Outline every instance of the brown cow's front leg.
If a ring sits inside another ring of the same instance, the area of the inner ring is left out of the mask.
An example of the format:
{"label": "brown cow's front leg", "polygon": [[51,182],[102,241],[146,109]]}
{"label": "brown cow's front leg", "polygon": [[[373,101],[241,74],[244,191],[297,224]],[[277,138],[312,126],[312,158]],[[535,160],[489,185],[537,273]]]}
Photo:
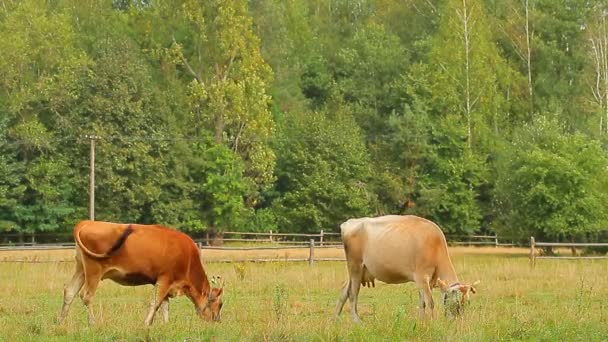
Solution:
{"label": "brown cow's front leg", "polygon": [[[160,308],[163,318],[164,323],[167,323],[169,319],[169,301],[170,300],[166,299],[161,304]],[[155,310],[156,304],[157,290],[157,286],[155,285],[153,289],[151,299],[150,298],[149,312],[147,316],[149,316],[151,311]]]}
{"label": "brown cow's front leg", "polygon": [[[153,305],[151,304],[150,309],[144,322],[145,326],[150,326],[152,323],[156,312],[163,303],[168,300],[167,296],[169,291],[169,282],[164,281],[162,280],[158,280],[157,283],[158,290],[156,298]],[[168,320],[168,315],[167,318]]]}
{"label": "brown cow's front leg", "polygon": [[64,290],[64,297],[62,309],[58,318],[58,323],[61,324],[66,317],[72,302],[74,298],[83,285],[85,280],[84,270],[81,261],[77,259],[75,272],[72,277],[70,281],[65,285]]}

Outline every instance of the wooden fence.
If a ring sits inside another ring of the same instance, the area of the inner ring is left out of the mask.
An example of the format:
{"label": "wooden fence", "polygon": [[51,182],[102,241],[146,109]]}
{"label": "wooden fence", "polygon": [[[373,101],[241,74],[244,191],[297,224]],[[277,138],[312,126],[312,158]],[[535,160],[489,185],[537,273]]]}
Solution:
{"label": "wooden fence", "polygon": [[[341,245],[340,233],[325,232],[322,230],[318,233],[314,234],[294,233],[278,233],[271,230],[268,233],[264,232],[223,232],[223,238],[220,239],[224,242],[245,242],[266,243],[277,244],[300,245],[309,245],[309,239],[315,240],[321,246],[328,244]],[[204,239],[194,239],[198,242],[203,242],[207,245],[212,244],[213,239],[207,237]],[[241,236],[239,237],[225,237],[227,236]]]}
{"label": "wooden fence", "polygon": [[304,258],[256,258],[234,259],[233,258],[227,259],[215,259],[206,261],[207,263],[212,262],[266,262],[287,261],[291,262],[296,261],[307,261],[312,266],[315,261],[345,261],[345,258],[337,258],[315,257],[315,249],[326,248],[333,248],[342,247],[342,244],[326,244],[322,246],[316,244],[314,239],[310,239],[307,246],[300,245],[294,246],[268,246],[246,247],[209,246],[198,244],[201,250],[244,251],[276,250],[279,249],[308,249],[308,257]]}
{"label": "wooden fence", "polygon": [[551,256],[537,255],[536,251],[537,247],[599,247],[608,247],[608,243],[572,243],[550,242],[536,242],[533,236],[530,239],[530,264],[533,269],[536,263],[536,259],[608,259],[608,256],[578,256],[574,255],[570,256]]}
{"label": "wooden fence", "polygon": [[[221,237],[193,236],[194,240],[202,250],[216,250],[237,251],[241,250],[308,249],[308,256],[296,258],[246,258],[238,260],[233,258],[229,259],[210,260],[207,262],[240,262],[245,261],[254,262],[281,261],[295,261],[308,262],[311,266],[316,261],[341,261],[345,258],[332,258],[315,256],[315,250],[326,248],[342,248],[341,234],[321,231],[317,233],[308,234],[298,233],[279,233],[271,231],[265,232],[223,232]],[[496,246],[509,246],[513,244],[500,244],[497,236],[493,235],[464,235],[459,236],[450,236],[447,242],[451,245]],[[74,243],[37,243],[33,241],[30,241],[18,244],[0,244],[0,250],[47,250],[74,249]],[[220,247],[213,244],[221,244]]]}

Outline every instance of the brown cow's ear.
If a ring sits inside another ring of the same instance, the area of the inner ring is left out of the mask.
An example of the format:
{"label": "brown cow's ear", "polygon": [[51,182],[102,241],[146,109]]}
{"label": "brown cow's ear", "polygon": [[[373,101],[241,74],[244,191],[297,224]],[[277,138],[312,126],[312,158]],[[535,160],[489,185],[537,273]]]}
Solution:
{"label": "brown cow's ear", "polygon": [[458,288],[462,294],[466,295],[469,291],[472,288],[468,285],[462,285],[458,286]]}
{"label": "brown cow's ear", "polygon": [[442,280],[438,278],[437,281],[437,283],[442,291],[444,291],[444,292],[448,290],[448,286],[447,283]]}

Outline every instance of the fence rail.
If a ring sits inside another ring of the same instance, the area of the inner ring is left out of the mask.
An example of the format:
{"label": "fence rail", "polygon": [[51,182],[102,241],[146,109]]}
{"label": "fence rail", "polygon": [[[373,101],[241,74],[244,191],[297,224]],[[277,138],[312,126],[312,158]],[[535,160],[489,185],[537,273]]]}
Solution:
{"label": "fence rail", "polygon": [[[280,233],[270,231],[266,232],[223,232],[220,237],[212,238],[208,236],[193,239],[202,250],[246,251],[263,250],[308,249],[308,257],[276,258],[259,257],[255,258],[237,258],[208,260],[205,262],[241,262],[245,261],[253,262],[288,261],[300,262],[307,261],[311,266],[316,261],[345,261],[344,257],[340,258],[315,256],[315,250],[327,248],[342,248],[341,233],[326,232],[322,231],[314,234],[294,233]],[[18,245],[12,244],[0,244],[0,251],[13,251],[58,250],[75,248],[73,242],[44,244],[29,241]],[[481,245],[500,246],[497,235],[452,235],[448,240],[450,245],[471,245],[476,246]],[[229,243],[244,243],[244,245],[231,245]],[[17,260],[14,262],[28,262],[28,260]],[[43,262],[43,261],[34,260],[29,262]],[[222,245],[213,245],[219,241]],[[222,244],[228,242],[228,246]],[[453,241],[459,239],[461,241]]]}
{"label": "fence rail", "polygon": [[[289,248],[295,246],[307,246],[312,238],[318,246],[328,245],[333,246],[342,244],[340,233],[326,232],[322,230],[318,233],[278,233],[271,230],[267,232],[224,232],[215,237],[210,237],[207,235],[200,237],[193,236],[194,240],[200,245],[222,245],[226,242],[243,243],[267,243],[278,246],[285,245],[284,248]],[[58,234],[56,235],[46,234],[40,236],[41,240],[54,242],[42,243],[38,242],[33,238],[28,241],[14,242],[10,239],[8,243],[0,243],[0,250],[19,250],[56,249],[73,248],[75,244],[71,241],[72,237],[71,234]],[[493,246],[514,246],[514,243],[500,243],[498,235],[448,235],[448,245]],[[0,238],[12,235],[0,235]]]}
{"label": "fence rail", "polygon": [[537,247],[608,247],[608,243],[574,243],[552,242],[536,242],[533,236],[530,239],[530,266],[534,269],[537,259],[592,259],[590,260],[599,259],[608,259],[608,256],[551,256],[537,255],[536,251]]}

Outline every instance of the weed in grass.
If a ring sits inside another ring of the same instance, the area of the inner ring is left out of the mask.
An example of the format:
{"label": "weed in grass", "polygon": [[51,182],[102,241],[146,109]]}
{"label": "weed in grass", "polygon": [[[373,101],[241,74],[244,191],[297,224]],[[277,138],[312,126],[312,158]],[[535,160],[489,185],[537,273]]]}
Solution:
{"label": "weed in grass", "polygon": [[242,282],[245,278],[246,272],[246,267],[244,263],[236,263],[234,266],[235,271],[238,279]]}
{"label": "weed in grass", "polygon": [[274,286],[273,295],[273,310],[276,320],[279,321],[283,318],[286,313],[288,305],[288,292],[286,288],[283,284],[278,284]]}

